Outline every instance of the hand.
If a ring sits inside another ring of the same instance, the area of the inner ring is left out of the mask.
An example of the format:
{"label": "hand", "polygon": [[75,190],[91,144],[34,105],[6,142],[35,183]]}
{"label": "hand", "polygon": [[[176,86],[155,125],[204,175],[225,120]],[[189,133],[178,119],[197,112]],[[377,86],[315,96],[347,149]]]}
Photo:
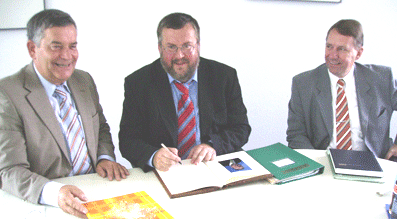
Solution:
{"label": "hand", "polygon": [[59,192],[58,197],[58,203],[60,208],[65,212],[72,215],[76,216],[80,218],[87,218],[86,214],[88,211],[76,198],[76,197],[85,202],[88,200],[82,190],[81,191],[78,187],[71,185],[64,185],[66,186],[62,186]]}
{"label": "hand", "polygon": [[386,155],[385,159],[391,160],[389,159],[394,156],[397,157],[397,146],[395,143],[389,150],[387,154]]}
{"label": "hand", "polygon": [[210,146],[206,144],[199,144],[201,145],[196,145],[190,152],[187,158],[188,159],[192,159],[191,163],[197,165],[199,162],[204,161],[210,161],[214,160],[216,156],[216,152],[215,149]]}
{"label": "hand", "polygon": [[118,163],[108,160],[104,159],[102,161],[101,159],[97,165],[97,166],[96,170],[99,175],[104,178],[107,176],[110,181],[114,180],[113,179],[114,176],[118,182],[119,180],[124,179],[129,175],[129,171],[123,166]]}
{"label": "hand", "polygon": [[168,147],[168,150],[164,148],[159,149],[154,156],[153,160],[153,164],[155,168],[161,171],[167,171],[174,165],[181,161],[181,159],[178,155],[177,157],[178,151],[176,148],[172,148]]}

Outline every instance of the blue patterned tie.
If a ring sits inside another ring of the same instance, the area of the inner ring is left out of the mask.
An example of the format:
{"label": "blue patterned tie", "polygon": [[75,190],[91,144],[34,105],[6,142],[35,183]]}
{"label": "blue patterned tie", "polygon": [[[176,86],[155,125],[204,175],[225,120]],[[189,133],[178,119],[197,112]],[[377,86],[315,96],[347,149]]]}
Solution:
{"label": "blue patterned tie", "polygon": [[53,96],[57,99],[59,106],[60,111],[59,115],[62,121],[61,125],[64,131],[64,134],[67,141],[70,152],[73,168],[73,173],[70,175],[76,175],[85,174],[91,172],[92,170],[91,160],[88,154],[84,133],[78,117],[78,114],[76,110],[73,106],[71,101],[68,97],[68,93],[63,85],[56,87]]}

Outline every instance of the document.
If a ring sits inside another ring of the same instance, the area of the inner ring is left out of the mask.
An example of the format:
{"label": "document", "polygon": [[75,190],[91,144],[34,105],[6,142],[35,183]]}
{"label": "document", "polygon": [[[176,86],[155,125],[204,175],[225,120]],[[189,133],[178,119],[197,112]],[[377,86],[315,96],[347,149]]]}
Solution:
{"label": "document", "polygon": [[272,176],[270,172],[256,161],[244,151],[241,151],[219,156],[218,155],[215,161],[201,162],[198,165],[192,164],[190,159],[183,160],[181,164],[174,165],[169,171],[163,171],[155,170],[156,175],[162,184],[170,198],[174,198],[197,194],[209,192],[225,188],[231,186],[237,185],[268,178]]}

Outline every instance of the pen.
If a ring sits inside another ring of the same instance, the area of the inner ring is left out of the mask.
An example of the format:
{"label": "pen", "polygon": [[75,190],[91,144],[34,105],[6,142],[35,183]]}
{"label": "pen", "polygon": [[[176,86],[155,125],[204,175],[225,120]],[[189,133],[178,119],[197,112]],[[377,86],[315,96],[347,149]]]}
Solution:
{"label": "pen", "polygon": [[[161,145],[161,146],[167,150],[172,153],[162,142]],[[181,161],[177,162],[182,165]]]}

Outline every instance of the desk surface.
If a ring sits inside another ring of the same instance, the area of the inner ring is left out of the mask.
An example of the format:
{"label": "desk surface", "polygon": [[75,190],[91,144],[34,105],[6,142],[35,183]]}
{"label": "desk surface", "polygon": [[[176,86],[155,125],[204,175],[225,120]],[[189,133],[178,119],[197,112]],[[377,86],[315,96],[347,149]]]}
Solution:
{"label": "desk surface", "polygon": [[[175,218],[269,218],[365,218],[374,219],[378,218],[387,219],[385,205],[391,202],[391,192],[397,173],[397,163],[381,159],[379,161],[385,173],[386,184],[339,180],[333,178],[326,152],[321,150],[298,150],[298,151],[324,165],[325,169],[323,174],[280,185],[273,185],[263,181],[235,187],[209,193],[179,198],[170,199],[152,171],[144,174],[139,168],[130,169],[131,174],[126,180],[118,181],[109,181],[94,174],[57,179],[56,181],[77,186],[83,190],[90,201],[108,198],[141,191],[145,191],[168,212]],[[58,208],[32,204],[21,200],[0,190],[0,203],[2,215],[13,215],[12,218],[76,218],[63,212]],[[376,193],[385,193],[382,197]]]}

